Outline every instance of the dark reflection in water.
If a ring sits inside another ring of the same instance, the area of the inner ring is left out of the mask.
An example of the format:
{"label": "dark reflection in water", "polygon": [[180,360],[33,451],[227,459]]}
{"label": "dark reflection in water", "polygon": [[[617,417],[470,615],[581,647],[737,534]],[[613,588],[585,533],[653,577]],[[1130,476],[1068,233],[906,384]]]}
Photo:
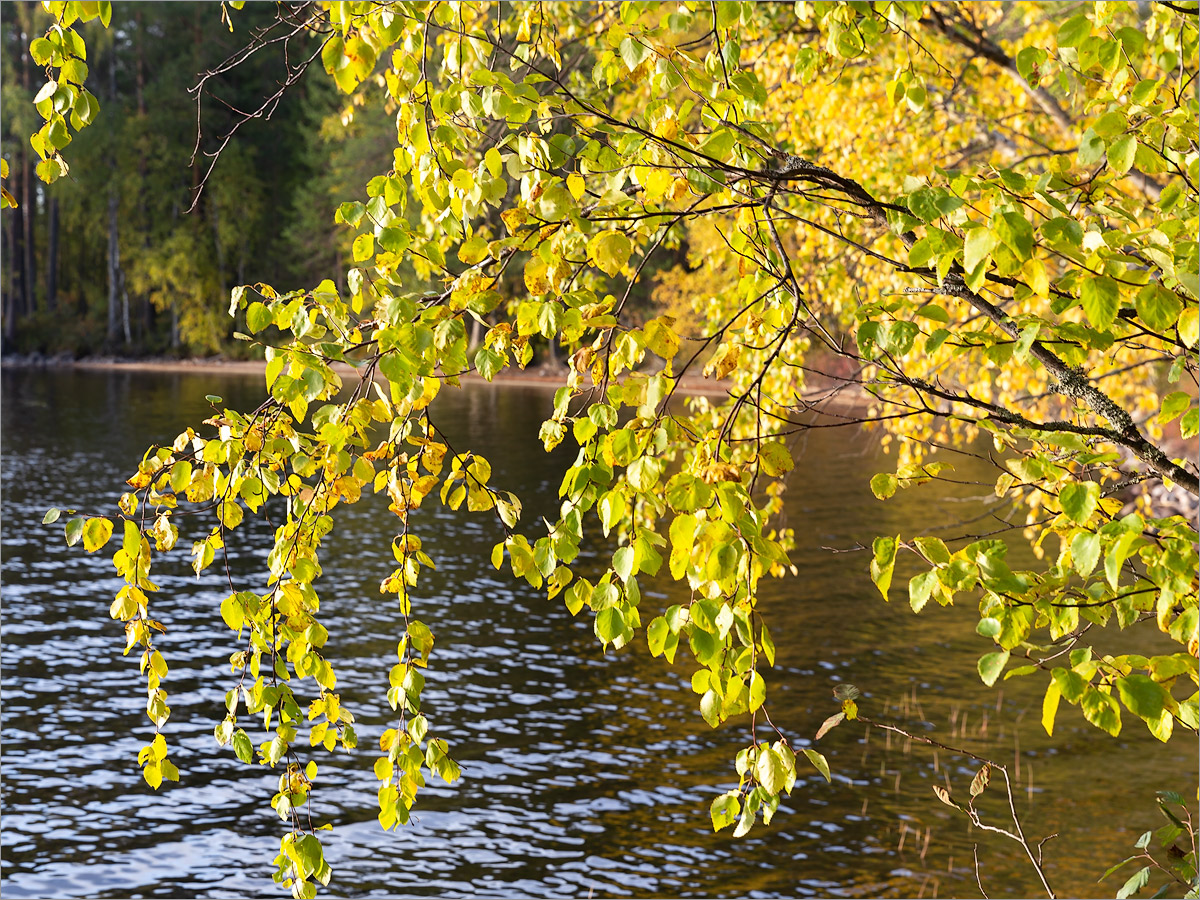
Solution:
{"label": "dark reflection in water", "polygon": [[[748,722],[710,730],[696,714],[687,671],[649,658],[644,646],[602,654],[586,621],[492,569],[486,558],[499,536],[493,519],[427,506],[415,523],[438,567],[419,587],[415,612],[438,636],[424,697],[434,732],[449,739],[466,777],[454,786],[431,785],[421,797],[415,825],[385,835],[375,821],[371,748],[390,721],[384,694],[400,625],[378,582],[393,566],[388,544],[395,525],[382,504],[371,500],[338,510],[337,530],[327,539],[320,588],[341,694],[360,722],[360,751],[353,756],[320,754],[316,814],[337,826],[326,844],[337,896],[978,896],[971,846],[978,841],[984,885],[993,896],[1036,896],[1037,881],[1015,844],[969,831],[965,819],[935,801],[930,786],[948,781],[962,793],[974,771],[964,761],[843,726],[821,741],[836,773],[831,786],[807,766],[773,824],[737,841],[708,827],[707,803],[734,778],[731,758],[748,739]],[[260,379],[229,376],[5,371],[3,375],[3,882],[8,897],[280,895],[268,874],[282,825],[267,806],[276,778],[261,768],[243,766],[213,741],[234,647],[217,611],[223,590],[216,574],[195,579],[182,552],[159,565],[157,614],[170,628],[160,646],[171,665],[169,730],[183,782],[153,793],[142,781],[134,756],[152,733],[142,710],[136,660],[122,657],[122,629],[107,614],[118,581],[107,558],[64,547],[60,529],[39,524],[49,505],[112,511],[122,482],[151,441],[165,441],[209,413],[204,394],[218,393],[236,408],[253,408],[262,396]],[[797,529],[800,576],[767,585],[763,604],[780,650],[768,695],[772,717],[800,747],[832,711],[831,684],[851,680],[866,690],[865,711],[1020,765],[1019,808],[1030,834],[1060,833],[1047,847],[1048,871],[1062,896],[1093,896],[1116,889],[1094,879],[1151,826],[1153,790],[1172,786],[1194,796],[1198,752],[1184,739],[1164,749],[1132,720],[1118,741],[1099,734],[1064,705],[1053,741],[1039,729],[1040,695],[1018,680],[993,691],[980,685],[973,668],[988,644],[974,635],[972,609],[930,610],[918,620],[901,601],[885,606],[870,583],[863,554],[829,554],[821,546],[848,547],[945,510],[964,521],[977,513],[983,488],[960,486],[950,503],[919,492],[880,505],[865,488],[869,476],[890,466],[865,435],[831,428],[810,434],[789,487],[788,521]],[[551,509],[569,452],[545,456],[535,436],[552,398],[542,389],[475,385],[438,398],[434,416],[459,448],[477,448],[492,460],[495,483],[524,497],[526,528]],[[235,576],[257,585],[269,528],[245,525],[231,545]],[[678,597],[661,582],[645,592],[643,620]],[[1001,796],[985,796],[981,807],[1000,825]]]}

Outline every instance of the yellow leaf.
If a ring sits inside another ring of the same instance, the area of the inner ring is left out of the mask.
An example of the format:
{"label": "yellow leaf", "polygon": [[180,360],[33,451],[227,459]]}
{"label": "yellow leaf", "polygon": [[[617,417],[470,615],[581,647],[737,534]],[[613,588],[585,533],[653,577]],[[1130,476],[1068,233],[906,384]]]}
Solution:
{"label": "yellow leaf", "polygon": [[509,232],[515,234],[517,230],[528,218],[528,214],[525,209],[517,207],[512,209],[504,210],[501,214],[501,218]]}
{"label": "yellow leaf", "polygon": [[1061,695],[1060,689],[1056,683],[1052,681],[1048,685],[1043,701],[1041,721],[1048,735],[1052,735],[1056,713]]}
{"label": "yellow leaf", "polygon": [[644,184],[646,191],[646,200],[651,202],[656,201],[665,196],[672,186],[673,180],[672,173],[668,170],[660,168],[655,168],[648,171]]}
{"label": "yellow leaf", "polygon": [[632,251],[632,244],[626,236],[619,232],[610,230],[601,233],[593,237],[588,244],[588,257],[599,268],[607,274],[612,275],[618,274],[628,261]]}
{"label": "yellow leaf", "polygon": [[576,201],[580,200],[584,193],[585,189],[585,181],[583,177],[577,173],[573,173],[567,177],[566,181],[569,192]]}
{"label": "yellow leaf", "polygon": [[108,518],[94,517],[87,520],[84,525],[82,538],[84,547],[87,552],[93,552],[101,548],[107,543],[113,532],[113,524]]}
{"label": "yellow leaf", "polygon": [[665,360],[670,360],[678,353],[680,342],[672,327],[675,321],[674,317],[662,316],[647,322],[644,329],[646,347]]}
{"label": "yellow leaf", "polygon": [[534,256],[527,263],[524,270],[524,279],[526,287],[531,295],[541,295],[550,291],[551,286],[547,276],[547,265],[540,257]]}
{"label": "yellow leaf", "polygon": [[371,258],[374,253],[374,237],[370,234],[362,234],[355,238],[352,248],[355,262],[361,262]]}
{"label": "yellow leaf", "polygon": [[1030,258],[1022,268],[1022,272],[1029,287],[1036,297],[1046,299],[1049,294],[1049,282],[1046,270],[1042,262],[1035,258]]}
{"label": "yellow leaf", "polygon": [[705,367],[703,373],[705,377],[714,377],[719,380],[724,379],[737,368],[740,358],[741,346],[737,344],[723,344],[713,356]]}
{"label": "yellow leaf", "polygon": [[1200,308],[1191,305],[1180,314],[1177,325],[1179,336],[1186,346],[1190,348],[1195,348],[1200,337]]}

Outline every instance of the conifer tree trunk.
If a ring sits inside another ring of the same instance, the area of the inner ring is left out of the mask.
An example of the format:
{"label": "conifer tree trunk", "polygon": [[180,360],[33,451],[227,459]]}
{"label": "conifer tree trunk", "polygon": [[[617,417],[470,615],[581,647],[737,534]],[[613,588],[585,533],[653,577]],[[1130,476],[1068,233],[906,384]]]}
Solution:
{"label": "conifer tree trunk", "polygon": [[107,265],[108,283],[107,340],[110,346],[116,343],[120,330],[119,298],[122,293],[121,287],[122,275],[120,267],[118,221],[118,197],[115,189],[110,187],[108,202],[108,252]]}
{"label": "conifer tree trunk", "polygon": [[57,280],[59,237],[59,202],[57,197],[51,197],[47,203],[47,247],[46,294],[47,309],[52,312],[57,308]]}

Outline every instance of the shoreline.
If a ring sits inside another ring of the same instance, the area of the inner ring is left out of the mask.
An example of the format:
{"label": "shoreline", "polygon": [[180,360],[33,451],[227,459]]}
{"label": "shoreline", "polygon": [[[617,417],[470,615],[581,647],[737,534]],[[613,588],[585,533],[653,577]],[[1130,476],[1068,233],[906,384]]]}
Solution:
{"label": "shoreline", "polygon": [[[0,369],[21,369],[142,372],[168,374],[196,374],[250,376],[265,376],[266,360],[232,360],[219,357],[194,359],[129,359],[117,357],[89,357],[77,358],[7,355],[0,358]],[[555,369],[543,365],[522,370],[511,369],[497,375],[489,382],[473,371],[459,376],[461,384],[537,387],[547,389],[556,389],[565,385],[567,370],[565,366]],[[869,399],[859,389],[837,393],[815,401],[810,412],[843,415],[852,412],[865,413]],[[689,375],[680,380],[676,393],[681,395],[725,398],[729,396],[729,381],[711,381],[702,376]],[[343,380],[354,377],[358,370],[346,363],[333,363],[332,368]],[[828,385],[814,384],[809,389],[817,395],[826,394]]]}
{"label": "shoreline", "polygon": [[[231,360],[219,357],[196,359],[127,359],[115,357],[76,358],[10,355],[0,356],[0,368],[19,370],[98,371],[196,375],[265,376],[266,360]],[[870,400],[860,386],[830,394],[829,389],[836,383],[833,378],[819,378],[809,386],[810,393],[819,397],[805,412],[820,418],[831,417],[864,416]],[[489,382],[473,371],[459,376],[463,385],[514,387],[518,386],[554,390],[565,385],[567,370],[564,366],[556,370],[543,365],[524,370],[513,369],[497,375]],[[1138,484],[1128,492],[1132,496],[1150,491],[1157,506],[1164,506],[1166,512],[1179,512],[1194,522],[1200,515],[1200,504],[1180,489],[1170,490],[1160,483],[1151,490],[1144,484]],[[729,396],[729,381],[714,382],[699,376],[688,376],[681,380],[676,390],[677,395],[725,398]],[[346,363],[334,363],[332,369],[344,379],[353,378],[358,370]],[[1133,509],[1130,501],[1125,512]]]}
{"label": "shoreline", "polygon": [[[258,360],[231,360],[218,357],[197,359],[134,359],[99,357],[74,358],[9,355],[0,358],[0,369],[24,369],[147,372],[169,374],[211,374],[264,376],[267,362]],[[458,376],[463,384],[519,385],[557,389],[565,385],[567,370],[565,366],[557,370],[532,366],[526,370],[512,369],[496,375],[490,382],[473,372]],[[729,382],[713,382],[702,378],[689,376],[681,381],[678,392],[692,395],[727,396]],[[334,363],[331,368],[344,379],[354,377],[357,370],[346,363]]]}

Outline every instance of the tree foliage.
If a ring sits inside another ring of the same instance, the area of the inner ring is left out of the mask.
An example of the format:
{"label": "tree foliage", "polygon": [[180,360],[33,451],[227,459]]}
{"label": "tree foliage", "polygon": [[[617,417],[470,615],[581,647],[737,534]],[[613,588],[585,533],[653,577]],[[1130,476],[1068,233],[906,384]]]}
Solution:
{"label": "tree foliage", "polygon": [[[769,715],[773,638],[755,603],[761,578],[787,575],[794,534],[777,520],[785,489],[804,490],[790,443],[820,392],[861,396],[869,425],[896,453],[896,468],[870,480],[879,500],[953,474],[954,455],[971,452],[995,464],[993,524],[950,541],[928,535],[929,522],[874,540],[869,575],[885,600],[904,590],[915,613],[935,604],[978,603],[982,681],[1026,675],[1044,685],[1043,725],[1051,733],[1063,699],[1111,736],[1139,719],[1161,741],[1198,729],[1196,525],[1122,491],[1156,483],[1196,495],[1196,465],[1177,449],[1197,436],[1197,12],[1187,4],[696,3],[648,4],[329,2],[288,13],[320,42],[312,57],[346,97],[344,123],[380,107],[393,119],[396,137],[362,191],[337,207],[355,265],[307,290],[282,290],[263,282],[233,288],[229,310],[265,352],[269,401],[249,413],[226,408],[143,458],[116,515],[71,518],[66,537],[93,552],[119,536],[114,563],[127,582],[110,610],[141,657],[156,736],[139,757],[150,785],[177,777],[167,740],[167,663],[155,648],[153,557],[174,548],[181,506],[211,511],[212,531],[190,549],[197,574],[220,562],[229,533],[274,501],[286,504],[262,585],[232,585],[220,613],[236,638],[226,715],[216,741],[281,773],[272,805],[287,824],[276,877],[307,897],[331,874],[306,813],[318,770],[308,748],[354,748],[354,713],[341,705],[320,604],[321,545],[344,505],[384,493],[396,518],[395,569],[380,582],[405,623],[388,684],[378,688],[396,715],[375,756],[381,826],[403,825],[426,778],[458,779],[453,751],[420,709],[425,669],[436,661],[435,637],[421,620],[421,505],[465,506],[495,521],[494,564],[592,619],[599,644],[621,650],[643,629],[650,653],[689,667],[700,715],[712,726],[748,713],[751,739],[734,761],[738,785],[712,802],[712,825],[741,835],[771,817],[796,780],[797,752],[829,778],[826,758]],[[520,498],[493,479],[485,448],[450,446],[429,404],[471,372],[488,380],[531,361],[536,341],[558,346],[570,361],[541,441],[578,446],[554,521],[522,522]],[[585,531],[612,541],[606,570],[593,582],[573,570]],[[659,610],[643,591],[655,576],[688,583],[690,602]],[[681,378],[698,372],[728,384],[725,402],[682,396]],[[1174,641],[1172,652],[1133,653],[1147,627]],[[1008,551],[1024,542],[1038,562],[1013,570]],[[95,4],[45,4],[64,23]],[[854,696],[824,730],[857,717]],[[905,585],[893,584],[898,567],[919,567]]]}

